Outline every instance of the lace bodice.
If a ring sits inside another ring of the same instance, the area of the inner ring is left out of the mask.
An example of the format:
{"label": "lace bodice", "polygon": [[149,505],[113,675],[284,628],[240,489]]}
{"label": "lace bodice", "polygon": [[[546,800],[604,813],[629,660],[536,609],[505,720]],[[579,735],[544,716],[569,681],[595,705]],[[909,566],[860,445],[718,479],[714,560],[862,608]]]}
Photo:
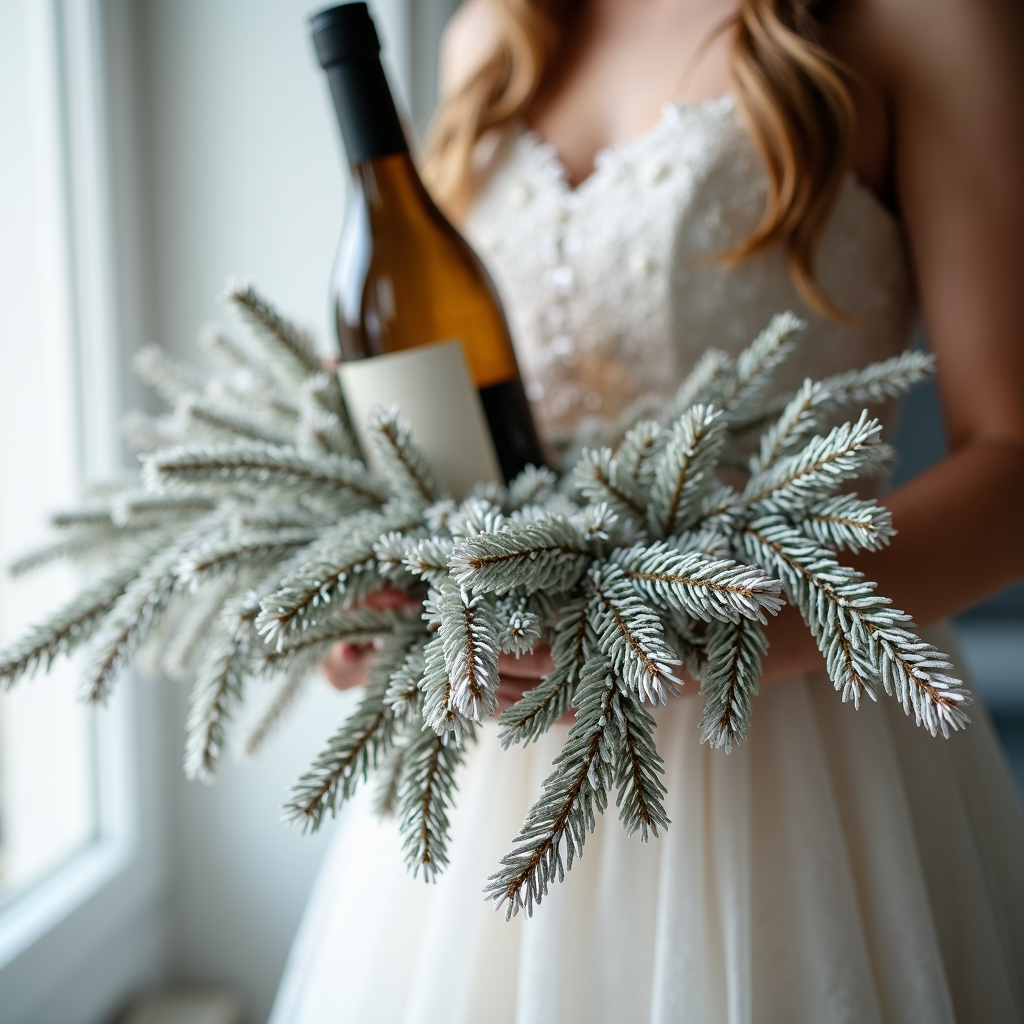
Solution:
{"label": "lace bodice", "polygon": [[711,345],[735,353],[748,344],[773,314],[790,308],[809,321],[798,355],[778,387],[793,387],[805,376],[821,376],[895,354],[909,344],[914,316],[908,268],[898,226],[889,213],[850,175],[819,246],[817,278],[833,302],[856,319],[854,327],[812,313],[794,291],[781,250],[774,250],[727,269],[713,259],[756,227],[764,207],[766,184],[762,163],[743,127],[731,96],[696,105],[668,105],[659,123],[644,135],[598,155],[593,174],[573,190],[554,150],[523,129],[509,133],[491,157],[487,179],[468,217],[469,234],[492,272],[505,304],[525,381],[543,435],[551,441],[573,432],[589,417],[614,418],[648,394],[665,400],[703,351]]}

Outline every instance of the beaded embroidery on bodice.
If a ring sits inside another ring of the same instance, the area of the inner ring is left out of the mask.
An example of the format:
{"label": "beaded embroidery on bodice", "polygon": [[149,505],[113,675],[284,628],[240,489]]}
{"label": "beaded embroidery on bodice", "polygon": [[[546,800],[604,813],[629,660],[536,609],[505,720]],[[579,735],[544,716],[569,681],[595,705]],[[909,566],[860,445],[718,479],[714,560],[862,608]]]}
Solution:
{"label": "beaded embroidery on bodice", "polygon": [[615,419],[646,395],[665,401],[708,346],[738,353],[776,314],[789,308],[808,321],[799,352],[778,387],[793,387],[805,376],[820,377],[895,354],[909,345],[915,321],[907,260],[896,221],[851,175],[846,181],[821,243],[816,264],[817,278],[830,298],[857,321],[852,327],[810,312],[793,288],[782,251],[767,252],[728,269],[713,259],[756,227],[764,207],[767,184],[760,158],[744,129],[731,96],[695,105],[668,104],[659,123],[644,135],[598,155],[593,174],[573,190],[553,149],[525,130],[512,131],[494,151],[483,187],[467,218],[468,233],[490,269],[505,304],[525,383],[543,436],[554,442],[578,432],[590,418]]}

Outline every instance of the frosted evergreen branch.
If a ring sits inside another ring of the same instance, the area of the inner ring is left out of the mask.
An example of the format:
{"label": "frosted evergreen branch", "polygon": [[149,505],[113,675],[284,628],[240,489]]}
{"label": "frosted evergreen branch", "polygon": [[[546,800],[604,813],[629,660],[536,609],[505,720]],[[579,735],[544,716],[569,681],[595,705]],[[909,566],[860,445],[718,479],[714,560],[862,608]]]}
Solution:
{"label": "frosted evergreen branch", "polygon": [[394,817],[399,809],[400,786],[408,752],[408,743],[405,736],[396,736],[394,744],[386,756],[383,764],[378,773],[378,781],[373,801],[373,812],[380,818]]}
{"label": "frosted evergreen branch", "polygon": [[873,364],[867,368],[846,372],[818,382],[806,380],[782,411],[777,422],[761,438],[758,455],[751,461],[751,473],[765,471],[782,455],[816,432],[824,416],[840,408],[880,402],[901,396],[917,383],[929,377],[934,372],[934,357],[921,352],[907,351],[894,358]]}
{"label": "frosted evergreen branch", "polygon": [[618,515],[604,502],[589,504],[578,510],[568,514],[568,521],[577,528],[595,551],[599,551],[603,546],[602,542],[610,541],[620,525]]}
{"label": "frosted evergreen branch", "polygon": [[414,709],[417,709],[421,698],[420,685],[426,670],[425,644],[422,637],[418,637],[408,649],[401,664],[391,675],[385,698],[396,720],[404,720],[413,716]]}
{"label": "frosted evergreen branch", "polygon": [[[481,534],[493,534],[502,532],[510,528],[513,520],[505,517],[501,507],[486,499],[476,496],[472,496],[450,511],[446,518],[446,527],[454,538],[472,537]],[[426,515],[444,505],[443,501],[427,509]]]}
{"label": "frosted evergreen branch", "polygon": [[733,745],[744,742],[750,718],[752,700],[757,693],[763,655],[767,652],[767,641],[761,625],[748,619],[740,619],[735,622],[716,622],[709,627],[706,642],[706,662],[703,666],[701,692],[704,698],[704,710],[701,722],[701,740],[716,748],[724,748],[728,754]]}
{"label": "frosted evergreen branch", "polygon": [[385,499],[384,491],[360,462],[344,456],[300,454],[294,449],[253,442],[214,447],[203,445],[185,445],[158,451],[143,458],[144,478],[152,490],[214,496],[238,492],[266,498],[274,494],[287,494],[292,501],[304,494],[320,495],[332,499],[345,499],[350,507],[382,504]]}
{"label": "frosted evergreen branch", "polygon": [[386,409],[377,406],[371,411],[367,424],[367,431],[388,485],[393,493],[406,501],[427,506],[447,496],[447,490],[423,454],[411,439],[411,427],[400,417],[397,405]]}
{"label": "frosted evergreen branch", "polygon": [[891,512],[884,506],[860,500],[853,494],[841,494],[816,504],[799,518],[799,524],[804,533],[820,544],[855,553],[862,551],[877,551],[887,545],[896,532],[893,527]]}
{"label": "frosted evergreen branch", "polygon": [[335,414],[321,409],[315,409],[304,412],[297,428],[296,442],[299,449],[316,454],[335,454],[353,457],[357,456],[357,449],[341,418]]}
{"label": "frosted evergreen branch", "polygon": [[441,537],[427,537],[407,540],[402,566],[408,572],[438,586],[448,578],[448,560],[455,544],[451,538]]}
{"label": "frosted evergreen branch", "polygon": [[615,455],[618,471],[618,482],[623,483],[628,481],[632,494],[641,498],[644,505],[654,478],[656,458],[669,438],[669,433],[661,428],[657,420],[645,419],[638,422],[626,433]]}
{"label": "frosted evergreen branch", "polygon": [[174,416],[151,416],[134,409],[123,416],[120,423],[120,431],[129,446],[135,451],[146,452],[179,443],[181,439],[180,423]]}
{"label": "frosted evergreen branch", "polygon": [[422,695],[424,724],[440,736],[459,745],[472,727],[472,722],[463,715],[455,705],[453,684],[448,672],[445,656],[443,637],[438,632],[423,648],[424,665],[423,674],[419,687]]}
{"label": "frosted evergreen branch", "polygon": [[880,442],[882,424],[868,416],[865,410],[855,423],[846,423],[836,427],[825,436],[816,436],[798,453],[781,459],[764,471],[752,476],[743,494],[743,499],[750,504],[797,514],[816,499],[834,491],[845,482],[876,470],[888,460],[891,450]]}
{"label": "frosted evergreen branch", "polygon": [[261,342],[268,367],[283,374],[291,381],[300,383],[307,377],[321,372],[321,363],[312,337],[285,319],[250,285],[229,286],[227,297],[245,322],[252,328],[257,339]]}
{"label": "frosted evergreen branch", "polygon": [[373,548],[377,571],[383,579],[403,586],[408,584],[408,569],[405,564],[406,554],[411,541],[419,535],[419,531],[406,533],[396,530],[389,530],[380,535],[374,543]]}
{"label": "frosted evergreen branch", "polygon": [[161,347],[153,345],[145,347],[137,352],[133,360],[134,369],[141,380],[163,400],[173,405],[186,398],[201,394],[206,386],[202,376],[191,366],[176,361]]}
{"label": "frosted evergreen branch", "polygon": [[691,527],[700,516],[703,501],[715,483],[714,469],[725,437],[726,422],[721,413],[709,406],[699,405],[687,411],[672,425],[666,447],[656,458],[654,479],[647,508],[647,518],[653,535],[658,538],[665,538]]}
{"label": "frosted evergreen branch", "polygon": [[268,366],[263,345],[226,335],[214,323],[201,330],[199,336],[200,345],[219,363],[229,371],[227,375],[215,379],[207,389],[221,387],[236,398],[257,403],[272,416],[285,421],[297,421],[299,414],[298,405],[285,377],[282,384],[282,376],[274,366]]}
{"label": "frosted evergreen branch", "polygon": [[116,555],[128,546],[140,541],[140,531],[123,529],[115,525],[108,519],[107,524],[99,524],[74,528],[64,531],[61,539],[24,554],[10,564],[8,570],[13,577],[20,577],[57,561],[91,561]]}
{"label": "frosted evergreen branch", "polygon": [[358,445],[352,432],[352,425],[337,374],[332,372],[321,372],[305,380],[301,387],[302,402],[304,407],[309,403],[339,418],[348,433],[352,448],[351,455],[358,456]]}
{"label": "frosted evergreen branch", "polygon": [[971,697],[958,680],[944,673],[951,667],[947,657],[909,631],[910,617],[874,593],[875,585],[864,580],[863,574],[837,563],[833,554],[775,516],[749,524],[741,538],[748,555],[763,564],[770,564],[782,580],[789,598],[800,610],[825,657],[830,677],[844,700],[852,700],[857,707],[865,692],[870,696],[878,683],[899,700],[907,714],[913,709],[917,724],[946,735],[970,722],[963,708]]}
{"label": "frosted evergreen branch", "polygon": [[887,694],[897,697],[907,715],[913,710],[916,723],[926,728],[934,737],[940,730],[947,739],[951,732],[964,728],[971,722],[964,708],[973,701],[971,695],[959,679],[946,674],[952,667],[949,658],[905,628],[886,627],[866,618],[864,624],[872,649],[880,654],[882,684]]}
{"label": "frosted evergreen branch", "polygon": [[375,545],[382,534],[405,527],[412,520],[405,520],[403,510],[389,509],[385,512],[365,511],[347,518],[337,525],[324,529],[319,540],[296,556],[278,588],[264,598],[256,626],[267,642],[282,643],[289,637],[307,630],[322,617],[325,607],[335,602],[346,608],[365,598],[369,593],[383,585],[384,579],[376,570]]}
{"label": "frosted evergreen branch", "polygon": [[739,539],[746,553],[761,564],[772,566],[782,580],[789,600],[797,606],[825,656],[829,675],[844,701],[851,700],[857,708],[865,694],[873,698],[876,684],[880,681],[877,670],[867,653],[861,618],[856,612],[858,606],[891,626],[906,619],[900,612],[893,618],[886,600],[874,595],[874,584],[865,582],[861,573],[838,564],[833,554],[778,517],[767,517],[749,524]]}
{"label": "frosted evergreen branch", "polygon": [[310,770],[300,778],[285,809],[286,819],[301,823],[304,832],[319,830],[325,813],[335,814],[339,803],[351,797],[357,785],[390,749],[395,733],[395,720],[385,698],[391,674],[401,662],[403,654],[401,645],[391,644],[383,647],[369,669],[365,692],[357,707],[314,762]]}
{"label": "frosted evergreen branch", "polygon": [[265,671],[286,672],[309,671],[326,659],[334,645],[341,642],[364,644],[394,633],[400,628],[400,620],[394,612],[388,611],[379,612],[369,608],[352,608],[345,610],[337,609],[304,632],[282,640],[274,647],[263,647],[260,652]]}
{"label": "frosted evergreen branch", "polygon": [[717,402],[721,396],[734,365],[733,360],[724,351],[709,348],[703,354],[680,385],[668,409],[666,420],[671,423],[699,403],[708,404]]}
{"label": "frosted evergreen branch", "polygon": [[111,516],[115,524],[122,529],[148,529],[159,526],[183,526],[216,509],[216,504],[212,499],[196,496],[161,495],[132,493],[116,497],[111,503]]}
{"label": "frosted evergreen branch", "polygon": [[127,664],[166,607],[178,583],[176,567],[183,553],[203,534],[201,530],[194,535],[187,533],[184,541],[172,542],[150,559],[127,586],[96,633],[93,652],[83,690],[84,697],[91,702],[103,702],[108,695],[115,679]]}
{"label": "frosted evergreen branch", "polygon": [[765,614],[776,614],[783,603],[780,583],[764,573],[760,567],[740,565],[733,561],[710,558],[698,550],[680,550],[661,541],[647,546],[638,546],[614,552],[612,560],[641,594],[658,606],[680,610],[705,621],[720,620],[737,621],[741,616],[765,622]]}
{"label": "frosted evergreen branch", "polygon": [[706,627],[702,628],[703,624],[697,624],[689,615],[670,608],[664,615],[663,622],[667,642],[681,660],[683,667],[690,677],[700,683],[707,665],[707,655],[706,648],[707,634]]}
{"label": "frosted evergreen branch", "polygon": [[847,371],[820,381],[821,392],[825,395],[828,408],[833,410],[870,404],[876,404],[902,396],[918,384],[934,375],[935,369],[935,358],[932,354],[916,350],[908,350],[892,358],[872,364],[867,367]]}
{"label": "frosted evergreen branch", "polygon": [[200,588],[184,608],[160,656],[160,667],[171,679],[182,680],[191,676],[197,658],[201,656],[208,640],[220,621],[224,605],[233,597],[239,582],[235,576],[227,576]]}
{"label": "frosted evergreen branch", "polygon": [[245,531],[260,532],[272,532],[286,530],[302,530],[319,532],[324,529],[323,514],[306,504],[293,504],[285,502],[268,504],[243,499],[228,502],[223,506],[228,513],[227,521],[230,529],[240,534]]}
{"label": "frosted evergreen branch", "polygon": [[200,545],[186,553],[179,562],[175,570],[183,585],[195,587],[211,578],[229,572],[242,570],[254,562],[277,561],[316,539],[316,532],[298,527],[272,531],[246,531],[241,537],[221,538]]}
{"label": "frosted evergreen branch", "polygon": [[659,829],[666,830],[670,823],[662,801],[667,791],[659,776],[664,771],[663,761],[656,748],[654,738],[655,720],[631,692],[618,695],[618,703],[621,714],[622,739],[616,766],[617,805],[620,809],[620,819],[629,836],[639,831],[644,842],[651,836],[659,837]]}
{"label": "frosted evergreen branch", "polygon": [[25,635],[0,654],[0,689],[7,689],[25,674],[33,675],[41,665],[46,672],[58,657],[69,653],[91,637],[122,596],[128,586],[138,574],[139,565],[128,563],[86,589],[54,614],[29,630]]}
{"label": "frosted evergreen branch", "polygon": [[527,597],[504,597],[497,602],[495,608],[495,625],[498,632],[498,641],[502,652],[519,657],[532,651],[536,642],[543,636],[543,625],[542,616]]}
{"label": "frosted evergreen branch", "polygon": [[248,639],[234,635],[222,625],[216,630],[213,640],[207,647],[198,672],[191,699],[191,707],[186,727],[187,735],[185,770],[187,777],[209,783],[215,778],[226,744],[225,729],[234,709],[241,699],[250,646]]}
{"label": "frosted evergreen branch", "polygon": [[399,790],[400,826],[406,862],[415,878],[421,873],[425,881],[432,881],[448,864],[449,809],[453,806],[456,787],[455,774],[464,762],[467,743],[476,740],[473,726],[468,724],[463,742],[455,743],[426,729],[415,734],[406,750]]}
{"label": "frosted evergreen branch", "polygon": [[[217,323],[208,323],[199,330],[198,339],[200,347],[211,356],[216,363],[229,372],[241,371],[246,374],[265,374],[265,368],[262,363],[254,362],[253,356],[248,346],[223,332]],[[268,376],[265,383],[271,383]]]}
{"label": "frosted evergreen branch", "polygon": [[[498,651],[524,655],[543,637],[550,643],[554,669],[500,719],[502,744],[536,740],[577,706],[567,742],[508,857],[487,890],[510,914],[533,907],[572,863],[615,785],[622,824],[645,838],[667,827],[661,766],[646,705],[676,691],[679,661],[703,686],[702,740],[728,749],[745,736],[765,645],[762,623],[781,606],[781,590],[801,609],[842,697],[856,702],[884,687],[934,733],[963,726],[967,696],[943,655],[911,633],[912,623],[857,572],[837,563],[836,549],[877,550],[894,533],[887,509],[840,491],[879,465],[886,451],[869,417],[830,431],[837,408],[893,397],[930,371],[930,357],[914,354],[803,386],[787,400],[768,398],[774,374],[794,349],[795,316],[779,316],[738,359],[709,351],[679,389],[664,418],[662,401],[647,396],[614,421],[572,438],[566,448],[581,452],[574,481],[531,466],[508,486],[480,482],[466,501],[452,501],[395,410],[376,414],[377,476],[362,462],[336,376],[322,371],[313,343],[250,289],[236,289],[233,300],[256,336],[207,340],[226,369],[207,381],[155,352],[143,357],[143,372],[176,407],[175,415],[141,423],[146,442],[163,449],[145,456],[147,495],[127,480],[55,523],[64,554],[117,552],[132,561],[122,577],[60,613],[0,663],[0,680],[10,681],[94,632],[101,641],[91,689],[99,697],[143,641],[164,646],[166,664],[180,675],[196,659],[201,666],[190,719],[187,771],[206,778],[214,772],[247,674],[274,677],[247,745],[256,748],[319,662],[339,640],[372,643],[378,650],[364,699],[296,787],[289,813],[314,828],[372,767],[386,763],[379,803],[399,814],[409,866],[431,879],[447,862],[448,815],[465,746],[496,703]],[[365,600],[386,583],[422,603],[422,616],[373,611]],[[728,484],[731,470],[747,468],[751,479],[743,494]]]}
{"label": "frosted evergreen branch", "polygon": [[738,357],[722,391],[721,401],[730,423],[741,422],[753,415],[761,408],[765,394],[778,370],[792,355],[796,344],[795,338],[807,325],[790,311],[773,317],[768,326]]}
{"label": "frosted evergreen branch", "polygon": [[472,487],[469,495],[470,499],[477,499],[500,510],[504,514],[508,497],[508,487],[494,480],[476,481]]}
{"label": "frosted evergreen branch", "polygon": [[214,441],[231,442],[237,440],[261,442],[272,445],[281,446],[290,444],[293,439],[290,431],[284,431],[265,417],[257,417],[202,396],[190,396],[179,403],[178,412],[188,436],[198,434]]}
{"label": "frosted evergreen branch", "polygon": [[625,687],[637,693],[641,701],[649,701],[655,705],[667,702],[669,693],[676,694],[678,680],[672,669],[681,663],[666,642],[662,623],[658,615],[645,604],[621,569],[613,564],[593,568],[588,577],[594,591],[587,614],[596,636],[596,643]]}
{"label": "frosted evergreen branch", "polygon": [[776,422],[761,436],[758,453],[751,458],[749,468],[752,476],[768,471],[780,457],[817,431],[819,422],[819,408],[827,396],[820,384],[807,379],[784,407]]}
{"label": "frosted evergreen branch", "polygon": [[750,443],[761,435],[777,422],[794,397],[792,393],[777,395],[766,401],[761,409],[744,418],[729,417],[729,431],[730,441],[734,447]]}
{"label": "frosted evergreen branch", "polygon": [[497,690],[500,682],[497,663],[499,644],[490,606],[482,595],[470,596],[464,589],[446,581],[441,586],[437,605],[441,620],[439,632],[443,648],[446,668],[451,687],[450,704],[465,718],[481,723],[497,710]]}
{"label": "frosted evergreen branch", "polygon": [[702,554],[713,560],[723,560],[731,558],[732,547],[726,534],[713,526],[701,526],[689,531],[685,531],[673,538],[673,546],[681,553],[693,552]]}
{"label": "frosted evergreen branch", "polygon": [[74,531],[84,528],[109,529],[113,523],[109,507],[100,508],[86,508],[65,510],[51,514],[49,520],[51,527],[58,530],[69,530]]}
{"label": "frosted evergreen branch", "polygon": [[294,672],[276,680],[276,685],[247,730],[241,746],[241,752],[244,757],[251,758],[258,754],[290,708],[294,705],[299,695],[304,690],[312,675],[306,670]]}
{"label": "frosted evergreen branch", "polygon": [[621,519],[631,519],[642,525],[646,520],[645,495],[628,469],[621,471],[618,462],[610,448],[603,448],[599,450],[584,449],[573,471],[573,478],[577,489],[590,503],[605,502]]}
{"label": "frosted evergreen branch", "polygon": [[555,628],[551,649],[553,668],[542,680],[538,686],[524,693],[521,699],[501,713],[501,742],[506,749],[514,743],[527,744],[538,739],[568,711],[584,666],[596,648],[596,640],[587,618],[588,597],[580,596],[570,600],[562,606]]}
{"label": "frosted evergreen branch", "polygon": [[581,530],[569,521],[555,516],[546,516],[533,521],[511,525],[504,532],[479,534],[462,539],[455,546],[449,562],[454,582],[481,592],[504,592],[518,585],[532,591],[545,589],[568,590],[583,576],[594,557],[592,547]]}
{"label": "frosted evergreen branch", "polygon": [[542,503],[554,489],[558,481],[557,476],[546,466],[536,467],[531,464],[527,466],[510,482],[502,507],[505,512],[512,512],[531,504]]}
{"label": "frosted evergreen branch", "polygon": [[554,762],[555,771],[543,783],[543,793],[530,810],[522,828],[512,844],[512,850],[502,858],[500,870],[489,878],[484,894],[499,907],[506,905],[506,921],[523,909],[529,917],[547,894],[552,881],[562,881],[576,858],[582,856],[586,836],[596,827],[596,815],[605,812],[609,789],[614,785],[622,737],[623,719],[620,704],[619,683],[606,658],[597,654],[586,663],[576,697],[576,718],[562,750]]}

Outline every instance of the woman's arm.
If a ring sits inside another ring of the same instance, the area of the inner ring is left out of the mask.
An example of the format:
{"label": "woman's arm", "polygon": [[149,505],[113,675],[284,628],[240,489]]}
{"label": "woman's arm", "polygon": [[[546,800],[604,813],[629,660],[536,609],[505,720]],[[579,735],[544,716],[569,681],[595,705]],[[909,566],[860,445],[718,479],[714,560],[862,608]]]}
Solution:
{"label": "woman's arm", "polygon": [[[1024,132],[1024,89],[1017,69],[1024,50],[1020,28],[1009,5],[996,0],[871,0],[851,6],[852,16],[839,25],[840,54],[882,91],[889,124],[885,178],[891,182],[907,235],[921,308],[931,347],[938,357],[938,385],[948,433],[949,456],[885,499],[899,533],[889,548],[855,560],[858,567],[922,626],[947,617],[1024,575]],[[788,614],[770,629],[772,645],[765,667],[768,679],[822,665],[819,653],[794,614]]]}
{"label": "woman's arm", "polygon": [[1020,65],[1023,41],[1009,5],[996,0],[886,0],[876,5],[892,71],[893,175],[910,246],[920,302],[931,346],[938,358],[938,385],[948,432],[949,458],[891,496],[889,503],[900,535],[882,558],[864,560],[863,569],[876,574],[881,585],[925,624],[957,611],[1024,574],[1024,240],[1024,119]]}

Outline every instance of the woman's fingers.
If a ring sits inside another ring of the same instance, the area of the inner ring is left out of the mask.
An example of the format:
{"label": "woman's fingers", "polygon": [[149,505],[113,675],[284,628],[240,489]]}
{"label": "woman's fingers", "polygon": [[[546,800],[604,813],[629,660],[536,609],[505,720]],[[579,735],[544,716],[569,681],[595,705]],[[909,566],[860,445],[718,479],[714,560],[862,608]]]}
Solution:
{"label": "woman's fingers", "polygon": [[[335,689],[342,690],[364,684],[366,680],[366,669],[375,649],[372,644],[355,644],[343,642],[333,645],[326,660],[319,665],[319,671]],[[361,602],[362,606],[378,611],[394,610],[411,611],[420,607],[420,601],[401,591],[387,586],[370,594]]]}
{"label": "woman's fingers", "polygon": [[378,611],[393,610],[411,610],[419,608],[422,602],[406,593],[386,586],[379,590],[372,592],[361,602],[362,606]]}
{"label": "woman's fingers", "polygon": [[336,643],[331,649],[327,658],[319,666],[319,671],[334,688],[344,690],[365,683],[367,665],[374,652],[373,645],[367,644]]}
{"label": "woman's fingers", "polygon": [[[501,680],[497,693],[499,712],[511,706],[521,699],[526,691],[533,689],[540,684],[544,676],[551,672],[554,667],[549,645],[541,640],[536,644],[533,652],[516,658],[512,655],[499,655],[498,663]],[[559,724],[571,725],[574,719],[574,711],[570,710],[561,720]]]}
{"label": "woman's fingers", "polygon": [[549,645],[540,640],[535,646],[534,651],[523,655],[517,658],[513,655],[501,654],[498,660],[499,672],[502,678],[510,678],[535,680],[534,685],[545,675],[553,670],[554,666]]}
{"label": "woman's fingers", "polygon": [[503,676],[497,692],[499,711],[503,711],[520,700],[526,691],[536,685],[536,681],[524,679],[510,678]]}

